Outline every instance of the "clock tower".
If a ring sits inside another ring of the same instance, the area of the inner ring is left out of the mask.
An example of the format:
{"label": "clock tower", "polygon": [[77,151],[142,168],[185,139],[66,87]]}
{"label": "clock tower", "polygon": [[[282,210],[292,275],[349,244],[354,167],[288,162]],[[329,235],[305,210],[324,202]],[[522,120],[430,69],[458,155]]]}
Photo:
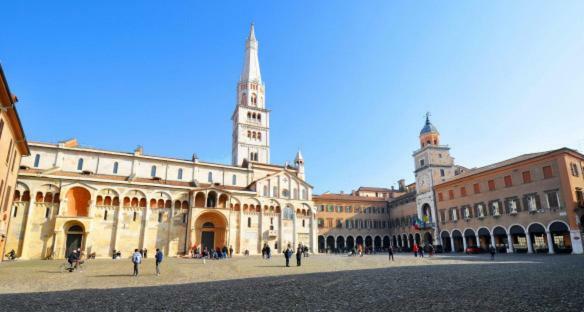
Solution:
{"label": "clock tower", "polygon": [[434,185],[443,181],[455,175],[454,159],[450,156],[449,147],[445,145],[440,145],[440,135],[437,129],[430,121],[430,114],[427,112],[425,124],[420,133],[419,139],[420,143],[420,148],[413,153],[415,164],[416,192],[417,213],[420,220],[424,221],[424,225],[420,228],[422,240],[422,243],[430,243],[436,245],[441,245],[438,229],[436,205],[436,197],[433,190]]}

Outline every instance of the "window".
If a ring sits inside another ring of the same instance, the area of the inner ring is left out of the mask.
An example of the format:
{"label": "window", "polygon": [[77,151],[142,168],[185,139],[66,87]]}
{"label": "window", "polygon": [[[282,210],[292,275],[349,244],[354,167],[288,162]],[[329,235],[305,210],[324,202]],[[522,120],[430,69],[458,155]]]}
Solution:
{"label": "window", "polygon": [[234,175],[232,175],[232,185],[236,185],[237,183],[237,177],[234,173]]}
{"label": "window", "polygon": [[342,228],[342,221],[341,219],[337,219],[336,228]]}
{"label": "window", "polygon": [[273,189],[273,197],[278,197],[278,191],[277,186],[274,186]]}
{"label": "window", "polygon": [[338,206],[337,205],[336,210],[338,213],[342,213],[343,211],[343,207],[342,206]]}
{"label": "window", "polygon": [[119,165],[118,162],[114,162],[113,167],[113,174],[117,174],[118,173],[118,169]]}
{"label": "window", "polygon": [[50,216],[50,208],[47,207],[45,213],[45,219],[48,219]]}
{"label": "window", "polygon": [[424,160],[425,159],[420,159],[419,164],[420,162],[420,167],[423,167],[425,163]]}
{"label": "window", "polygon": [[495,189],[495,182],[494,180],[490,180],[489,179],[488,184],[489,191],[495,191],[496,187]]}
{"label": "window", "polygon": [[529,195],[525,195],[523,199],[524,201],[524,207],[527,207],[527,210],[530,212],[536,212],[539,208],[540,206],[538,202],[539,200],[537,194],[527,194]]}
{"label": "window", "polygon": [[80,158],[78,161],[77,166],[77,170],[81,171],[82,169],[83,171],[83,166],[84,162],[83,158]]}
{"label": "window", "polygon": [[453,190],[449,190],[448,192],[449,196],[449,199],[452,200],[454,199],[454,192]]}
{"label": "window", "polygon": [[552,178],[553,176],[553,174],[551,166],[545,166],[541,169],[543,170],[544,179]]}
{"label": "window", "polygon": [[473,189],[475,194],[479,194],[480,192],[480,185],[479,183],[475,183],[473,186]]}
{"label": "window", "polygon": [[560,208],[559,199],[559,195],[557,190],[553,190],[555,191],[550,191],[546,192],[546,198],[548,205],[549,208],[554,210]]}
{"label": "window", "polygon": [[522,172],[523,183],[530,183],[532,182],[531,177],[531,172],[529,171],[526,171]]}
{"label": "window", "polygon": [[440,176],[443,177],[445,176],[445,172],[444,169],[440,169]]}
{"label": "window", "polygon": [[154,164],[151,168],[151,177],[156,177],[156,174],[157,168]]}
{"label": "window", "polygon": [[512,182],[512,177],[509,175],[508,175],[504,177],[504,181],[505,187],[512,187],[513,183]]}
{"label": "window", "polygon": [[212,172],[209,172],[208,175],[208,182],[211,183],[213,182],[213,176]]}
{"label": "window", "polygon": [[182,223],[185,224],[187,223],[188,214],[187,213],[183,213],[182,219]]}
{"label": "window", "polygon": [[445,210],[440,210],[440,219],[442,223],[445,223],[446,222],[445,215]]}
{"label": "window", "polygon": [[13,145],[13,141],[11,138],[9,145],[9,147],[6,159],[6,163],[8,163],[10,158],[10,155],[12,151]]}
{"label": "window", "polygon": [[178,180],[182,180],[183,176],[183,170],[184,169],[180,168],[178,170],[177,178]]}
{"label": "window", "polygon": [[251,217],[248,217],[247,222],[247,227],[250,228],[251,228],[251,224],[252,220],[251,222]]}
{"label": "window", "polygon": [[106,210],[105,209],[104,214],[103,220],[107,220],[108,215],[108,211]]}
{"label": "window", "polygon": [[36,168],[40,167],[39,166],[40,160],[40,154],[36,154],[34,159],[34,163],[33,167]]}
{"label": "window", "polygon": [[345,209],[345,212],[350,213],[352,212],[352,207],[351,206],[347,206]]}
{"label": "window", "polygon": [[571,163],[570,165],[571,169],[571,174],[576,177],[580,176],[579,175],[579,171],[578,167],[575,163]]}
{"label": "window", "polygon": [[0,139],[1,139],[3,131],[4,125],[4,120],[1,120],[0,118]]}
{"label": "window", "polygon": [[159,223],[162,222],[163,214],[162,212],[159,212],[158,217],[158,221]]}
{"label": "window", "polygon": [[135,223],[137,216],[137,212],[133,212],[133,220]]}
{"label": "window", "polygon": [[17,209],[18,211],[17,206],[14,206],[13,215],[13,217],[16,217],[17,215]]}
{"label": "window", "polygon": [[317,222],[318,229],[319,228],[323,228],[324,226],[324,219],[320,218],[319,218]]}
{"label": "window", "polygon": [[505,209],[507,214],[511,214],[512,215],[517,214],[520,210],[519,202],[517,198],[509,198],[507,199],[506,200],[506,205]]}
{"label": "window", "polygon": [[349,229],[351,224],[350,225],[350,220],[345,220],[345,228]]}
{"label": "window", "polygon": [[441,193],[438,193],[438,199],[439,201],[443,201],[444,200],[443,197],[443,193],[439,192]]}
{"label": "window", "polygon": [[286,198],[289,197],[290,194],[289,193],[288,189],[283,189],[282,194],[282,196]]}
{"label": "window", "polygon": [[327,208],[327,212],[334,212],[334,206],[332,205],[328,205]]}
{"label": "window", "polygon": [[265,197],[269,196],[268,187],[267,185],[264,185],[263,190],[263,196],[267,196]]}
{"label": "window", "polygon": [[465,187],[461,187],[460,189],[461,197],[463,197],[467,196],[466,188]]}
{"label": "window", "polygon": [[302,227],[305,227],[305,219],[302,219]]}

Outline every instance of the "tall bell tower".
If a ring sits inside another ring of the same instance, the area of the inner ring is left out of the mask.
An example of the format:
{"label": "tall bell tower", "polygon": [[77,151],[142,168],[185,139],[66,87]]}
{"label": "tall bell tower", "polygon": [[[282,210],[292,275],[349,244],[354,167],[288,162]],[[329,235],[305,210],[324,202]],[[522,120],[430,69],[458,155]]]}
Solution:
{"label": "tall bell tower", "polygon": [[232,164],[238,166],[242,164],[244,160],[268,164],[270,163],[270,152],[269,115],[270,111],[265,108],[265,87],[261,79],[260,69],[258,55],[258,41],[256,40],[254,26],[255,25],[251,24],[249,36],[246,41],[244,59],[242,72],[237,87],[236,107],[232,116],[233,127],[232,140]]}

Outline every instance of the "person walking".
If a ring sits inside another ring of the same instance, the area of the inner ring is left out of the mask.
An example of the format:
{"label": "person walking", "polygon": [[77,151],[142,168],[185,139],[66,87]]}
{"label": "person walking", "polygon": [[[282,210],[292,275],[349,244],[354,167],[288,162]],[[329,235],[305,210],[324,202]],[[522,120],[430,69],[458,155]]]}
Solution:
{"label": "person walking", "polygon": [[301,263],[303,251],[304,250],[302,244],[299,244],[297,249],[296,254],[297,266],[301,266]]}
{"label": "person walking", "polygon": [[389,260],[394,261],[394,255],[392,247],[391,246],[388,248]]}
{"label": "person walking", "polygon": [[162,251],[161,251],[157,247],[155,256],[156,270],[156,275],[159,276],[160,274],[160,263],[161,263],[163,259],[163,255]]}
{"label": "person walking", "polygon": [[139,272],[139,264],[141,263],[142,259],[142,255],[137,248],[135,251],[133,255],[132,256],[132,261],[134,265],[134,269],[133,276],[138,276]]}
{"label": "person walking", "polygon": [[494,246],[495,245],[491,245],[489,249],[490,254],[491,256],[491,260],[494,260],[495,256],[496,250]]}
{"label": "person walking", "polygon": [[271,257],[271,249],[269,245],[267,243],[266,246],[266,258],[269,260]]}
{"label": "person walking", "polygon": [[229,258],[232,258],[234,249],[233,248],[230,244],[229,251]]}
{"label": "person walking", "polygon": [[292,251],[290,244],[288,244],[287,248],[283,251],[286,263],[286,267],[287,267],[291,266],[289,264],[290,257],[291,257],[293,253],[293,249]]}
{"label": "person walking", "polygon": [[418,255],[419,248],[417,243],[414,243],[413,248],[414,256],[417,257]]}

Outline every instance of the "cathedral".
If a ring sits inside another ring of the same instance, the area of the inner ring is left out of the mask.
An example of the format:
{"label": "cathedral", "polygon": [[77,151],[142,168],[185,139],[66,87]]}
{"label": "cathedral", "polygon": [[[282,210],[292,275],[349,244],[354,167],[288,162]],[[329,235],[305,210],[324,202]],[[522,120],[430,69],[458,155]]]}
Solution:
{"label": "cathedral", "polygon": [[135,248],[154,251],[157,247],[170,256],[186,255],[194,247],[213,248],[232,247],[236,253],[258,254],[266,242],[278,253],[289,244],[294,245],[301,243],[314,252],[316,248],[316,233],[315,212],[312,200],[312,186],[305,181],[304,160],[299,151],[292,165],[275,165],[270,163],[270,133],[269,112],[265,102],[265,88],[261,78],[258,54],[258,45],[252,25],[246,42],[243,67],[237,87],[237,100],[232,117],[232,165],[205,162],[194,156],[189,160],[146,155],[141,146],[132,152],[116,152],[80,146],[75,139],[57,143],[29,143],[30,156],[23,158],[19,171],[7,241],[6,250],[14,249],[20,258],[29,259],[63,258],[72,249],[79,248],[98,257],[111,257],[114,250],[128,256]]}

